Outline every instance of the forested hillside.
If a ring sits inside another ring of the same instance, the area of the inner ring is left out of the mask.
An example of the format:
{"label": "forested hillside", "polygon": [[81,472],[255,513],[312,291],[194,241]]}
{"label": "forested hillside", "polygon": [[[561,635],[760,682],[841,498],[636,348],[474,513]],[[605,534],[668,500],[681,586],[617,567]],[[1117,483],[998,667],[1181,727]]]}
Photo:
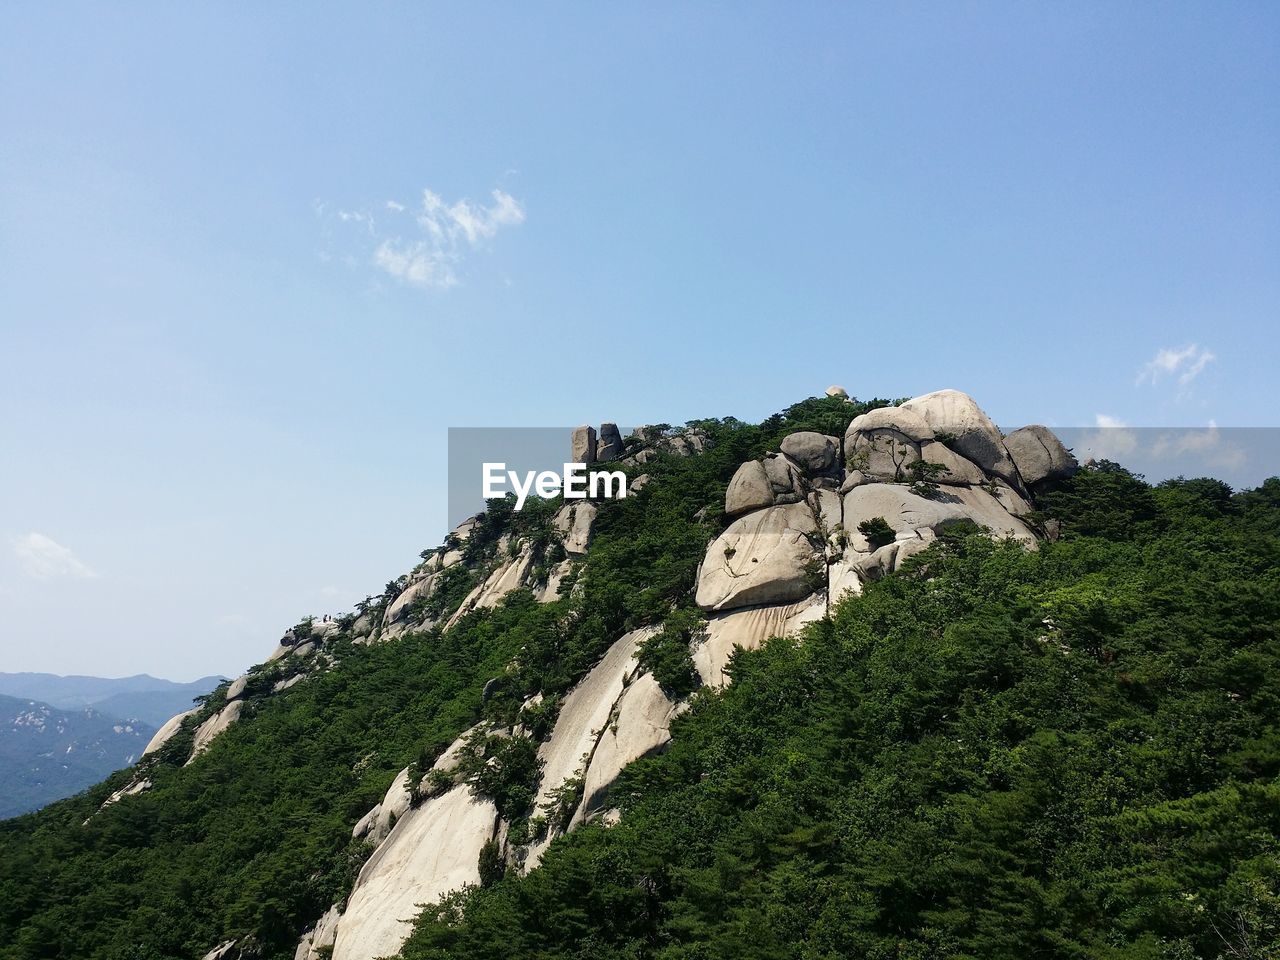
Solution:
{"label": "forested hillside", "polygon": [[[1280,480],[1239,494],[1210,479],[1151,485],[1108,463],[1040,489],[1027,523],[1055,535],[1032,549],[959,522],[802,630],[733,656],[728,686],[701,686],[694,665],[704,627],[693,597],[708,545],[726,529],[725,490],[745,465],[801,430],[841,436],[855,416],[886,405],[831,398],[801,403],[757,426],[730,420],[692,423],[706,443],[697,456],[658,452],[627,472],[649,477],[638,496],[600,505],[589,550],[574,556],[552,518],[558,504],[492,504],[466,538],[424,553],[423,579],[393,583],[317,640],[316,625],[300,624],[270,663],[212,694],[137,770],[0,828],[0,958],[7,960],[326,956],[334,947],[298,945],[299,935],[345,905],[375,843],[358,825],[407,776],[405,820],[457,784],[492,803],[504,826],[480,851],[478,881],[427,910],[402,954],[409,958],[591,958],[1274,957],[1280,944],[1280,641]],[[607,795],[620,817],[587,817],[581,779],[567,779],[548,806],[536,802],[545,741],[575,686],[623,635],[643,627],[638,660],[674,704],[670,743],[626,767]],[[466,604],[519,551],[525,580],[490,607]],[[372,643],[360,623],[411,624],[392,639]],[[501,849],[533,849],[575,824],[528,864]],[[462,760],[446,771],[440,760],[471,729]],[[196,743],[211,720],[231,716],[213,739]],[[936,484],[924,468],[912,480],[925,497]]]}
{"label": "forested hillside", "polygon": [[736,657],[730,687],[696,697],[664,756],[638,762],[626,772],[622,822],[610,829],[582,828],[559,842],[536,871],[454,899],[430,913],[404,954],[414,960],[449,957],[884,958],[991,957],[1167,958],[1280,957],[1280,480],[1236,496],[1213,480],[1195,480],[1150,487],[1113,465],[1081,473],[1046,506],[1065,526],[1063,538],[1034,552],[957,532],[796,639],[780,639]]}

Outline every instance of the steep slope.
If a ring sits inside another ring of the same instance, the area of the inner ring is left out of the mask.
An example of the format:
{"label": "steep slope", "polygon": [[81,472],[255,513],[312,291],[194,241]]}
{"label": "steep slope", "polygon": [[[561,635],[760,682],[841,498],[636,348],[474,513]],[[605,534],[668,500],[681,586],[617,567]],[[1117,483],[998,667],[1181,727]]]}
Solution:
{"label": "steep slope", "polygon": [[[158,733],[135,770],[0,831],[0,957],[282,957],[363,960],[404,949],[406,956],[670,956],[1025,955],[1028,944],[1085,956],[1161,940],[1208,957],[1212,920],[1266,933],[1268,902],[1247,895],[1268,877],[1269,848],[1254,847],[1243,873],[1231,866],[1269,821],[1259,806],[1223,806],[1222,848],[1200,875],[1183,870],[1197,837],[1121,839],[1116,810],[1176,803],[1265,784],[1278,772],[1265,743],[1278,702],[1268,685],[1275,641],[1276,491],[1222,498],[1211,485],[1151,488],[1115,469],[1083,471],[1043,427],[1002,435],[968,396],[945,390],[896,406],[831,397],[800,403],[761,424],[702,420],[685,430],[575,431],[583,457],[610,456],[631,474],[638,497],[576,506],[496,502],[351,614],[297,625],[267,660]],[[1213,883],[1238,891],[1213,901],[1205,917],[1170,916],[1176,894],[1122,893],[1134,875],[1159,877],[1158,889],[1208,898]],[[1194,658],[1188,627],[1203,617],[1213,655],[1245,656],[1229,685]],[[1227,754],[1212,765],[1160,725],[1195,716],[1197,735]],[[1100,783],[1124,802],[1108,807],[1087,791]],[[1188,584],[1186,596],[1152,589],[1158,583]],[[1092,883],[1102,855],[1115,878]]]}
{"label": "steep slope", "polygon": [[155,729],[137,720],[119,720],[90,709],[62,710],[45,703],[0,695],[0,818],[14,817],[75,793],[136,761]]}
{"label": "steep slope", "polygon": [[535,874],[508,876],[429,909],[402,955],[407,958],[781,958],[906,957],[1271,958],[1280,953],[1280,480],[1235,496],[1212,481],[1182,481],[1151,488],[1110,465],[1078,475],[1044,504],[1064,524],[1063,538],[1032,551],[952,528],[897,573],[871,582],[802,634],[736,654],[727,670],[733,682],[716,695],[701,694],[673,725],[669,751],[631,766],[612,790],[622,816],[608,829],[587,825],[552,846]]}

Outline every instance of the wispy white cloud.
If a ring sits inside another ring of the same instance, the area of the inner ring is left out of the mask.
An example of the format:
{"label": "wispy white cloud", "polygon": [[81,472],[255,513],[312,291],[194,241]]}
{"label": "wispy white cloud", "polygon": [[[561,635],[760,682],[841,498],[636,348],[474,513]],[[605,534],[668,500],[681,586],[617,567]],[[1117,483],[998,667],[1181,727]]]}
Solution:
{"label": "wispy white cloud", "polygon": [[360,211],[350,211],[342,210],[337,213],[339,220],[345,223],[354,223],[362,226],[370,236],[376,236],[376,225],[373,216],[368,213]]}
{"label": "wispy white cloud", "polygon": [[20,568],[26,575],[38,579],[72,578],[81,579],[93,578],[98,575],[77,557],[71,549],[60,544],[46,535],[35,531],[11,540],[12,549]]}
{"label": "wispy white cloud", "polygon": [[1163,348],[1157,351],[1154,357],[1140,369],[1136,379],[1136,385],[1147,383],[1154,386],[1163,376],[1176,377],[1179,385],[1186,388],[1216,357],[1209,349],[1201,347],[1196,343],[1179,349]]}
{"label": "wispy white cloud", "polygon": [[436,245],[423,241],[407,243],[398,239],[383,241],[374,252],[374,264],[379,268],[394,278],[411,285],[426,288],[447,289],[457,284],[456,264],[458,259],[455,254],[439,249]]}
{"label": "wispy white cloud", "polygon": [[476,203],[466,198],[449,203],[432,190],[424,189],[418,207],[412,209],[397,200],[386,200],[383,205],[384,216],[377,218],[367,211],[338,211],[337,216],[340,222],[360,226],[376,242],[369,257],[375,267],[398,281],[424,289],[446,290],[459,284],[462,263],[469,254],[482,248],[503,230],[520,225],[526,218],[524,207],[517,199],[500,189],[491,190],[489,203]]}

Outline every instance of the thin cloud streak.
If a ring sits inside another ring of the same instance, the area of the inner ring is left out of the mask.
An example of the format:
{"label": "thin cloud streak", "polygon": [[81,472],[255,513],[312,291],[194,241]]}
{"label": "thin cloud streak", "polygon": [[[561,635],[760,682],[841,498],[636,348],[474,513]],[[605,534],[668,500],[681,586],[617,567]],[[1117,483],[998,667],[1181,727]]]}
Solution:
{"label": "thin cloud streak", "polygon": [[1213,352],[1194,343],[1179,349],[1161,348],[1155,355],[1138,373],[1135,384],[1140,386],[1145,383],[1155,386],[1163,376],[1176,376],[1179,386],[1186,387],[1217,357]]}
{"label": "thin cloud streak", "polygon": [[[336,216],[340,222],[360,227],[376,243],[370,255],[372,264],[380,271],[405,284],[423,289],[447,290],[459,284],[462,264],[471,253],[482,249],[502,231],[522,224],[526,218],[524,207],[517,199],[499,188],[490,192],[491,202],[486,204],[464,199],[448,202],[431,189],[423,189],[419,206],[411,211],[407,205],[393,199],[386,200],[381,206],[385,215],[375,219],[372,213],[361,211],[339,211]],[[412,217],[411,233],[403,229],[404,217]],[[379,223],[388,221],[392,225],[384,231]]]}

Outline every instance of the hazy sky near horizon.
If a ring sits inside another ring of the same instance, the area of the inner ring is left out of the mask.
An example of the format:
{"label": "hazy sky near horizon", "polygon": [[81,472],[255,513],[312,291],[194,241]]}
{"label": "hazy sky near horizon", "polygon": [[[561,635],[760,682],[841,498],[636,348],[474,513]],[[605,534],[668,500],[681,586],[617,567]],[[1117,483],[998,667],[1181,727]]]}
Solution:
{"label": "hazy sky near horizon", "polygon": [[1280,6],[1242,4],[1000,4],[6,4],[0,11],[0,669],[120,675],[144,671],[181,680],[261,662],[285,627],[307,613],[340,611],[403,571],[443,533],[447,427],[676,422],[709,415],[757,419],[837,382],[857,396],[904,396],[948,386],[970,391],[999,423],[1274,426],[1280,244]]}

